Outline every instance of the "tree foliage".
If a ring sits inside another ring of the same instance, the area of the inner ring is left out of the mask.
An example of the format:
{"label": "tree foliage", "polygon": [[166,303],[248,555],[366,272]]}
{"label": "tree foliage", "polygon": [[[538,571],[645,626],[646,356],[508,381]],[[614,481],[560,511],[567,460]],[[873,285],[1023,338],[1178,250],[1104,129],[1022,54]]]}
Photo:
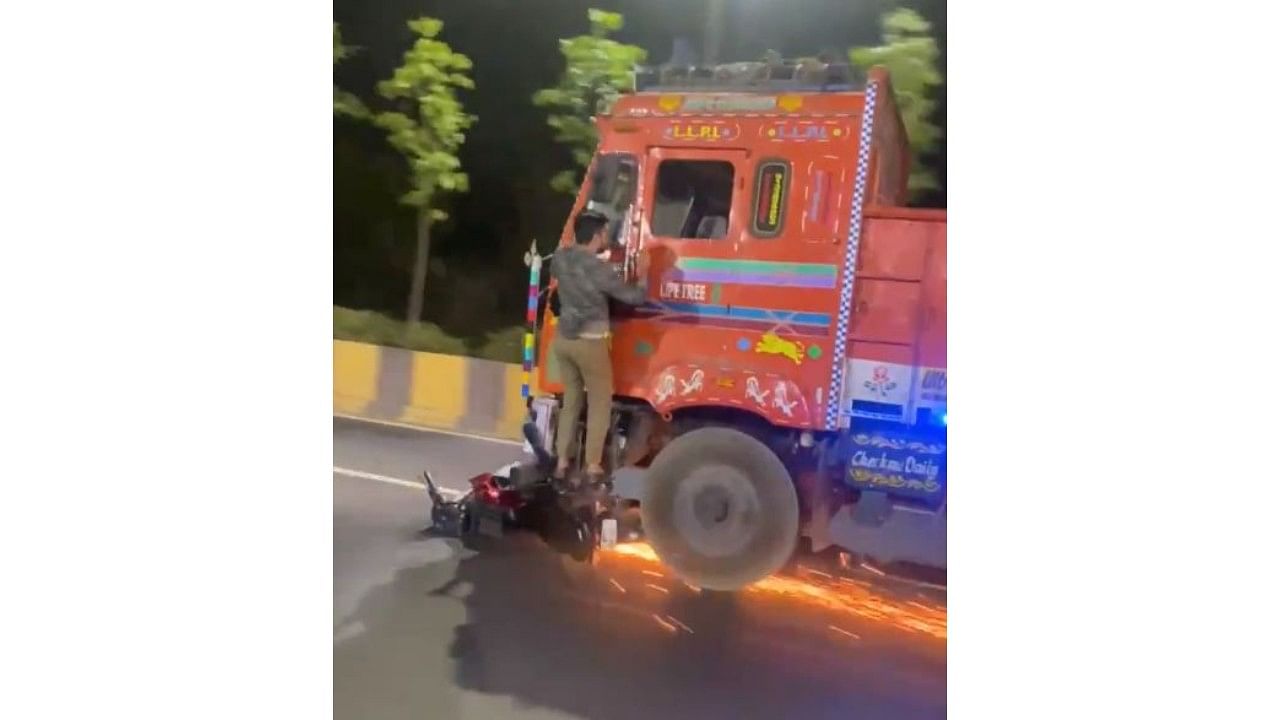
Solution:
{"label": "tree foliage", "polygon": [[939,52],[935,40],[929,35],[931,28],[929,22],[912,10],[899,8],[890,11],[882,17],[884,44],[876,47],[856,48],[849,52],[851,62],[865,69],[878,65],[888,69],[913,156],[912,170],[909,179],[909,189],[914,193],[937,188],[938,184],[934,172],[920,164],[921,156],[934,150],[942,132],[931,120],[936,103],[929,97],[931,92],[943,79],[938,67]]}
{"label": "tree foliage", "polygon": [[465,112],[456,94],[456,89],[473,89],[474,84],[469,75],[473,63],[467,56],[456,52],[445,42],[436,39],[444,24],[438,19],[423,17],[407,23],[417,37],[411,49],[405,53],[403,64],[395,70],[391,78],[378,84],[378,93],[402,110],[378,113],[374,120],[377,125],[386,131],[389,143],[405,157],[409,165],[411,188],[401,199],[403,203],[419,209],[432,220],[445,219],[445,213],[434,206],[441,191],[466,191],[469,179],[462,169],[457,153],[465,138],[465,132],[477,119]]}
{"label": "tree foliage", "polygon": [[576,193],[580,175],[590,163],[599,140],[593,120],[595,114],[608,111],[621,93],[632,86],[634,67],[645,61],[646,53],[642,48],[611,40],[608,35],[621,29],[624,22],[623,15],[590,8],[588,15],[591,29],[589,34],[560,40],[560,50],[567,66],[556,86],[540,90],[533,95],[533,104],[549,110],[548,124],[555,132],[555,140],[570,148],[575,168],[562,171],[553,177],[551,184],[555,190]]}
{"label": "tree foliage", "polygon": [[[334,88],[334,114],[360,119],[369,117],[369,111],[362,101],[353,94],[342,90],[335,83]],[[333,63],[335,67],[340,62],[355,53],[357,49],[343,44],[338,23],[333,23]]]}

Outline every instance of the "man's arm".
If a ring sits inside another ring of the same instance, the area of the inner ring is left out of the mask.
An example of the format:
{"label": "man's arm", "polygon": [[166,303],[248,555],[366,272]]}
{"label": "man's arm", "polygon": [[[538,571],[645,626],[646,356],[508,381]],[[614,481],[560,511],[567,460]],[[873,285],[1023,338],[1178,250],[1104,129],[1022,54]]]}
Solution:
{"label": "man's arm", "polygon": [[593,283],[603,292],[620,301],[632,305],[639,305],[645,303],[647,296],[647,289],[642,275],[640,283],[634,285],[626,283],[606,262],[594,258],[592,266]]}

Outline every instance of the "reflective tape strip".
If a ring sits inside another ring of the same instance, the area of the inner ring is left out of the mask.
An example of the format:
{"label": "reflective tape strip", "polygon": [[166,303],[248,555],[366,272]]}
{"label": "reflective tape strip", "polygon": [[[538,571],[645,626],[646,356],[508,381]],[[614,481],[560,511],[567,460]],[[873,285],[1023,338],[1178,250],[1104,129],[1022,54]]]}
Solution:
{"label": "reflective tape strip", "polygon": [[841,272],[840,298],[832,356],[832,368],[827,405],[825,409],[825,427],[829,430],[837,429],[846,400],[843,383],[847,351],[847,342],[863,213],[866,192],[872,132],[878,89],[877,84],[871,81],[866,88],[861,122],[857,163],[844,262]]}

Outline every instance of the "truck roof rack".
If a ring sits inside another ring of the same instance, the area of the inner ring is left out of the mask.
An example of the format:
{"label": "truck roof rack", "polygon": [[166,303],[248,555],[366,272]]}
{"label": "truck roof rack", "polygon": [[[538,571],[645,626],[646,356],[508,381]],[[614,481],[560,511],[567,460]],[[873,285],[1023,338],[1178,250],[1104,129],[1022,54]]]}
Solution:
{"label": "truck roof rack", "polygon": [[635,92],[737,92],[741,93],[818,92],[847,92],[864,90],[866,81],[865,74],[858,69],[846,64],[827,63],[811,59],[744,62],[706,66],[667,65],[656,67],[638,67],[634,74]]}

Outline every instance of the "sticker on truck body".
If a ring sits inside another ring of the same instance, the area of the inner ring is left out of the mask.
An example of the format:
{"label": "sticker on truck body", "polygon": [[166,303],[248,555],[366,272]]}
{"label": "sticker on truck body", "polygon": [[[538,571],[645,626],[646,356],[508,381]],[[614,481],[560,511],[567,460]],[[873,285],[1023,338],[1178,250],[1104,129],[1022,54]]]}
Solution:
{"label": "sticker on truck body", "polygon": [[914,395],[915,408],[945,409],[947,402],[947,370],[943,368],[914,368],[910,365],[849,357],[845,373],[846,393],[851,400],[906,407]]}
{"label": "sticker on truck body", "polygon": [[901,438],[872,433],[856,433],[849,438],[847,482],[854,488],[885,491],[925,498],[938,497],[945,489],[946,443],[910,438]]}

